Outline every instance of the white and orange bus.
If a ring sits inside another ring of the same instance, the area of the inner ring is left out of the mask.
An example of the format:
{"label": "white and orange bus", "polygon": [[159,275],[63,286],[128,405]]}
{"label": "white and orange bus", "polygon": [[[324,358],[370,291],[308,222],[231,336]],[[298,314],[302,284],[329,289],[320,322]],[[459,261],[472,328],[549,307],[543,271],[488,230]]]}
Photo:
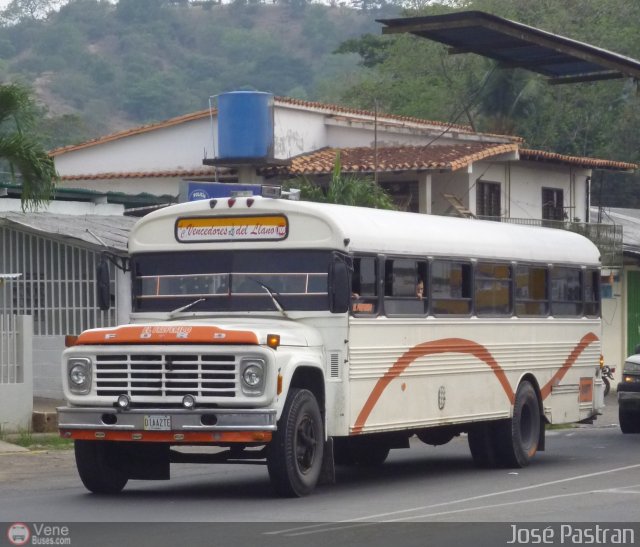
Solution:
{"label": "white and orange bus", "polygon": [[[331,481],[335,465],[377,465],[383,463],[391,449],[407,447],[412,436],[434,446],[466,433],[474,462],[479,466],[524,467],[545,443],[545,425],[593,420],[603,404],[599,367],[600,351],[599,250],[586,238],[564,230],[259,197],[209,199],[167,207],[142,218],[132,230],[129,243],[132,283],[131,324],[83,332],[63,354],[63,382],[68,405],[58,410],[61,435],[75,440],[76,465],[84,485],[95,494],[120,492],[129,479],[169,479],[170,462],[265,462],[277,493],[294,497],[309,494],[320,481]],[[217,446],[197,453],[180,449],[186,445]]]}

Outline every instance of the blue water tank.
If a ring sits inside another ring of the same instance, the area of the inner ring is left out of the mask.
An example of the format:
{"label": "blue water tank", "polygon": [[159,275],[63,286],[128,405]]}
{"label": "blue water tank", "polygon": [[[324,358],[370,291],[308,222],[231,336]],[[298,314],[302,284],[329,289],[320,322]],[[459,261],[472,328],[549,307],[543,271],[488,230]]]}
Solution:
{"label": "blue water tank", "polygon": [[273,95],[269,93],[249,91],[226,92],[218,96],[218,159],[273,159],[274,145]]}

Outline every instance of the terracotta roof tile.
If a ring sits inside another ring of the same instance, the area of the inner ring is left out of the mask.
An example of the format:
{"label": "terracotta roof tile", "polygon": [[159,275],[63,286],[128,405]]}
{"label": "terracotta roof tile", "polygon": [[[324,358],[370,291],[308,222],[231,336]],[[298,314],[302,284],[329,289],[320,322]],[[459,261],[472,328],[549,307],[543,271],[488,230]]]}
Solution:
{"label": "terracotta roof tile", "polygon": [[[412,170],[442,170],[453,171],[464,168],[475,161],[519,150],[516,143],[503,144],[489,143],[463,143],[465,144],[442,145],[381,147],[376,151],[371,147],[345,148],[339,149],[342,171],[348,173],[393,172]],[[332,172],[338,148],[325,148],[320,150],[291,158],[291,165],[261,170],[265,174],[281,174],[295,176],[328,174]]]}
{"label": "terracotta roof tile", "polygon": [[[201,168],[203,169],[183,170],[171,170],[135,172],[110,172],[85,174],[60,176],[61,180],[67,181],[80,180],[106,180],[119,179],[177,177],[183,178],[205,176],[213,176],[217,171],[213,168]],[[217,173],[229,171],[227,170],[218,168]]]}
{"label": "terracotta roof tile", "polygon": [[570,156],[546,151],[527,149],[520,149],[520,160],[549,162],[573,165],[587,168],[602,169],[621,170],[625,171],[630,170],[637,170],[639,166],[633,163],[593,158]]}

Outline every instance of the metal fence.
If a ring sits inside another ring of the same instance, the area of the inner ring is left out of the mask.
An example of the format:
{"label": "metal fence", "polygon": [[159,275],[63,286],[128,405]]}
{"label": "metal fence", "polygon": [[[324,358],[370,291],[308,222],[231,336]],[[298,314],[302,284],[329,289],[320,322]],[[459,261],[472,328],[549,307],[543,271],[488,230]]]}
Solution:
{"label": "metal fence", "polygon": [[17,316],[8,314],[0,314],[0,384],[11,384],[22,383],[24,380],[24,370],[20,359],[18,343],[18,335]]}
{"label": "metal fence", "polygon": [[[4,283],[4,290],[0,291],[0,314],[32,316],[34,335],[55,335],[78,334],[88,328],[113,325],[117,316],[115,305],[106,313],[98,308],[96,298],[96,267],[100,257],[100,253],[87,249],[7,227],[0,227],[0,272],[21,274],[19,278]],[[117,294],[115,267],[111,264],[111,295]]]}

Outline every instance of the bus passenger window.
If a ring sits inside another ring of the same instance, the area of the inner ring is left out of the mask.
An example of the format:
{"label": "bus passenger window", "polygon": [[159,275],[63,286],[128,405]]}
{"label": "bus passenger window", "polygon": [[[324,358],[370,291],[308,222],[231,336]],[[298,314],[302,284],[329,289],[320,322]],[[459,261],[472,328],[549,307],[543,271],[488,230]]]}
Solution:
{"label": "bus passenger window", "polygon": [[469,315],[471,311],[471,263],[437,260],[432,263],[432,272],[431,276],[433,307],[433,314],[438,315]]}
{"label": "bus passenger window", "polygon": [[548,277],[546,268],[523,265],[518,265],[516,269],[516,286],[515,295],[516,301],[515,310],[517,316],[526,317],[544,317],[548,315],[549,311],[549,307],[547,293],[547,281]]}
{"label": "bus passenger window", "polygon": [[426,314],[428,302],[424,293],[427,270],[427,262],[410,259],[386,259],[385,264],[385,288],[384,311],[387,316],[404,315],[418,315],[422,316]]}
{"label": "bus passenger window", "polygon": [[377,313],[378,302],[377,291],[377,261],[375,257],[356,257],[353,262],[354,268],[352,280],[352,295],[351,312],[356,315],[363,314],[373,314]]}
{"label": "bus passenger window", "polygon": [[600,272],[597,270],[586,270],[584,274],[585,287],[584,306],[584,315],[588,317],[600,317]]}
{"label": "bus passenger window", "polygon": [[557,267],[552,269],[551,276],[551,313],[555,316],[578,316],[582,315],[582,302],[583,304],[581,277],[581,272],[579,268]]}
{"label": "bus passenger window", "polygon": [[475,288],[474,295],[475,311],[478,316],[507,316],[511,315],[512,309],[511,294],[512,280],[511,274],[512,270],[510,264],[488,263],[481,262],[477,264],[474,278]]}

